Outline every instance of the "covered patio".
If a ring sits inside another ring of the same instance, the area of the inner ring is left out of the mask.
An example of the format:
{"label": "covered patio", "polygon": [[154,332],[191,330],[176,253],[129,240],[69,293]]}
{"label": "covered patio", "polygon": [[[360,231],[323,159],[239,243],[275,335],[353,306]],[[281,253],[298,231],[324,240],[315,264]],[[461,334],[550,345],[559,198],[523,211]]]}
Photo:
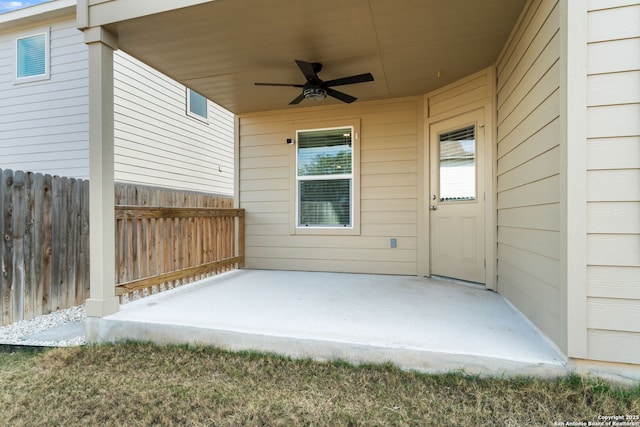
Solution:
{"label": "covered patio", "polygon": [[[627,87],[638,64],[612,60],[634,58],[636,32],[611,32],[610,22],[623,23],[619,28],[635,28],[622,4],[613,8],[564,0],[502,0],[446,2],[419,0],[355,0],[347,6],[338,0],[310,4],[293,1],[182,0],[173,2],[141,2],[133,0],[78,0],[78,27],[84,32],[89,58],[91,198],[91,296],[87,301],[88,341],[142,340],[209,343],[229,348],[274,351],[298,357],[339,358],[355,361],[393,361],[402,367],[423,370],[464,369],[481,372],[519,372],[567,370],[563,356],[573,365],[637,371],[638,339],[637,305],[637,227],[626,220],[637,213],[637,187],[616,184],[638,181],[630,150],[637,135],[637,100],[619,87]],[[236,114],[235,209],[242,210],[246,232],[233,241],[245,248],[244,257],[234,262],[250,269],[121,308],[114,275],[114,131],[113,54],[118,48]],[[473,129],[476,195],[442,195],[442,141]],[[302,149],[321,147],[325,154],[342,145],[348,166],[308,175],[298,167]],[[344,88],[358,102],[348,103],[330,96],[316,103],[304,80],[317,84],[370,74],[376,78]],[[349,208],[350,216],[337,225],[326,218],[310,223],[301,220],[301,202],[338,202]],[[328,141],[317,147],[301,144],[298,136],[328,129],[343,129],[344,144]],[[321,192],[306,198],[303,183],[338,181],[345,196],[331,199]],[[478,282],[501,294],[422,278],[431,274]],[[530,324],[529,320],[557,346],[563,357]],[[394,274],[399,277],[354,275],[358,273]]]}
{"label": "covered patio", "polygon": [[522,315],[498,294],[483,287],[424,277],[240,269],[122,305],[119,312],[104,317],[87,319],[87,339],[94,342],[113,342],[125,340],[151,341],[161,344],[204,344],[232,350],[251,350],[274,353],[296,358],[310,358],[318,360],[343,360],[354,363],[392,363],[404,369],[426,372],[443,372],[457,370],[480,375],[526,375],[549,376],[561,375],[567,372],[566,358]]}

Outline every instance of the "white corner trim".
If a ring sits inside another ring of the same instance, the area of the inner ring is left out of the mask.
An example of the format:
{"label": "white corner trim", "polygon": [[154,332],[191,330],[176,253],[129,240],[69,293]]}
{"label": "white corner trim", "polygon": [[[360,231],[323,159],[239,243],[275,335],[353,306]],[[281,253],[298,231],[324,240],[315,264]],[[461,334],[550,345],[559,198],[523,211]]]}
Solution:
{"label": "white corner trim", "polygon": [[587,333],[587,169],[587,48],[588,24],[587,7],[584,2],[569,0],[560,0],[561,19],[560,24],[561,50],[560,54],[561,74],[561,124],[565,141],[561,146],[561,159],[564,164],[565,179],[561,181],[561,186],[564,244],[563,265],[564,279],[566,283],[566,299],[563,303],[566,311],[567,343],[567,355],[573,358],[588,358]]}

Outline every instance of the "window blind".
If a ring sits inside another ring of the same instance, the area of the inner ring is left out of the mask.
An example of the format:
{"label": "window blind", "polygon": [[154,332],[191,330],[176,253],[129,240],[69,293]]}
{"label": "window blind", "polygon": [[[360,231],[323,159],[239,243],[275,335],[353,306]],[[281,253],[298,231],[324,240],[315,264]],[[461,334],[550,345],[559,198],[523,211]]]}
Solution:
{"label": "window blind", "polygon": [[17,39],[17,77],[20,78],[45,75],[47,62],[46,55],[46,36],[45,33]]}
{"label": "window blind", "polygon": [[352,190],[352,128],[336,128],[305,131],[298,132],[298,166],[297,170],[298,188],[298,227],[351,227]]}

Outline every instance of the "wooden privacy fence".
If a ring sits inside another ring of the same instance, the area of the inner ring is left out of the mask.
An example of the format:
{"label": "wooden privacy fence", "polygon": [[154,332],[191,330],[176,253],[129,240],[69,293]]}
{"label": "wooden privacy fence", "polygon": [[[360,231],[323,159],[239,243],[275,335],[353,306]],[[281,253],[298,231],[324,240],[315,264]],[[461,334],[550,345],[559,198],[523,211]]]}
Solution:
{"label": "wooden privacy fence", "polygon": [[203,208],[233,208],[234,201],[232,197],[212,194],[163,188],[126,183],[117,182],[115,185],[115,205],[166,207],[175,207],[190,208],[194,207]]}
{"label": "wooden privacy fence", "polygon": [[172,288],[185,283],[220,273],[244,264],[244,210],[229,208],[164,208],[137,206],[116,206],[116,293],[123,303],[130,299]]}
{"label": "wooden privacy fence", "polygon": [[[89,255],[89,181],[35,173],[0,169],[0,327],[9,324],[84,303],[90,292]],[[232,209],[233,199],[223,196],[119,183],[115,183],[115,196],[117,204],[177,206],[172,208],[150,208],[138,206],[117,207],[118,221],[117,251],[119,258],[115,267],[119,281],[118,294],[127,294],[126,286],[142,289],[156,285],[156,289],[174,286],[185,281],[221,272],[243,263],[244,211]]]}
{"label": "wooden privacy fence", "polygon": [[1,278],[0,289],[0,324],[5,325],[83,303],[89,295],[89,182],[84,180],[9,170],[0,170],[2,181],[0,188],[0,230],[2,241],[0,245]]}

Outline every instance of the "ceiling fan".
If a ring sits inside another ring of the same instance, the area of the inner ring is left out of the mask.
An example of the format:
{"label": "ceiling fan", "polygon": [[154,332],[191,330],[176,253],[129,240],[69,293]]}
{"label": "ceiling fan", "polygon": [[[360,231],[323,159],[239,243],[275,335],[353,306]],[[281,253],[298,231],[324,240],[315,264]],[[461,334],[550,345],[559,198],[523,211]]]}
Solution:
{"label": "ceiling fan", "polygon": [[312,63],[299,60],[295,60],[299,68],[307,79],[307,83],[301,84],[271,83],[254,83],[258,86],[282,86],[302,88],[302,93],[290,102],[289,105],[294,105],[300,103],[303,99],[318,100],[325,99],[327,95],[337,99],[346,103],[350,103],[356,100],[357,98],[331,88],[337,86],[374,81],[372,74],[368,73],[351,76],[328,81],[323,81],[316,74],[322,70],[322,64],[315,62]]}

